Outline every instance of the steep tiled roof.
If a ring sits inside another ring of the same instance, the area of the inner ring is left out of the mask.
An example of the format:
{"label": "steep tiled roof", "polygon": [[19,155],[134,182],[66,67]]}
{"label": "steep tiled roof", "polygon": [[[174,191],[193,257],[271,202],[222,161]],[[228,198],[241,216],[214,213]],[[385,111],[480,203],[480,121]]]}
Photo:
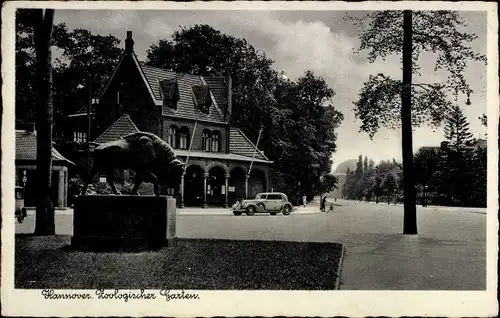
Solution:
{"label": "steep tiled roof", "polygon": [[257,159],[269,161],[269,159],[264,155],[262,151],[258,150],[256,153],[255,151],[256,147],[238,128],[230,127],[229,144],[229,152],[252,158],[255,152],[255,157]]}
{"label": "steep tiled roof", "polygon": [[105,131],[94,141],[97,143],[103,143],[119,139],[122,136],[132,133],[139,132],[139,130],[136,126],[132,121],[128,114],[124,114],[118,119]]}
{"label": "steep tiled roof", "polygon": [[[167,106],[163,106],[162,113],[166,116],[178,117],[182,118],[203,120],[218,123],[225,123],[223,116],[221,112],[225,110],[225,106],[227,103],[226,99],[221,97],[226,95],[224,79],[213,77],[203,79],[199,76],[188,74],[179,73],[159,68],[146,65],[142,62],[140,66],[152,90],[156,100],[162,100],[162,94],[160,85],[160,81],[165,80],[177,80],[179,92],[179,100],[177,104],[177,109],[172,109]],[[204,85],[203,80],[207,83],[214,97],[219,110],[212,104],[209,115],[204,113],[196,106],[192,87]]]}
{"label": "steep tiled roof", "polygon": [[[16,131],[16,147],[15,158],[16,160],[31,161],[36,161],[37,157],[36,135],[34,133],[27,131]],[[75,164],[64,157],[53,147],[52,152],[53,161],[55,162],[74,165]]]}

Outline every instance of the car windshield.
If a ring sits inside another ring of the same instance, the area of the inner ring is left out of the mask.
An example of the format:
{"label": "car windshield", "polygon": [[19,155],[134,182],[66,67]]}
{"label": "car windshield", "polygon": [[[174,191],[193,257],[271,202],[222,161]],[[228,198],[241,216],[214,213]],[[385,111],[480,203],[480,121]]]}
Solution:
{"label": "car windshield", "polygon": [[257,200],[261,199],[265,199],[266,195],[264,194],[257,194],[255,199]]}

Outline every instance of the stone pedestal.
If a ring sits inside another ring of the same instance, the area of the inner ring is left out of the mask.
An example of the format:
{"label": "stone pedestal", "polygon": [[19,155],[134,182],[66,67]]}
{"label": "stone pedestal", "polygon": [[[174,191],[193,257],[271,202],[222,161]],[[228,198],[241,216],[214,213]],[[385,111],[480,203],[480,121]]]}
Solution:
{"label": "stone pedestal", "polygon": [[102,195],[87,195],[78,197],[74,207],[73,235],[71,243],[74,248],[81,249],[98,249],[159,248],[165,246],[176,246],[175,222],[176,218],[176,200],[170,197],[162,196]]}

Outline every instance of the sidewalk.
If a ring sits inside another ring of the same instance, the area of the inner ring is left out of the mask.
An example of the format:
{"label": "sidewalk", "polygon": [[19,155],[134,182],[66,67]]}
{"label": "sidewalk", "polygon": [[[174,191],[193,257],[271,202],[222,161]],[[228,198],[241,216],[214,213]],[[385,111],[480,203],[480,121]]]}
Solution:
{"label": "sidewalk", "polygon": [[484,290],[486,286],[486,215],[482,213],[471,213],[470,209],[465,208],[417,207],[418,235],[402,235],[403,215],[403,207],[380,204],[352,203],[342,202],[343,206],[336,213],[328,214],[325,221],[332,232],[329,238],[346,246],[342,278],[341,290]]}
{"label": "sidewalk", "polygon": [[[184,208],[177,208],[177,212],[176,215],[188,216],[211,215],[234,215],[229,208],[225,208],[211,207],[207,208],[195,207],[188,207]],[[296,208],[291,214],[293,215],[297,214],[301,215],[306,214],[317,214],[322,212],[319,209],[319,203],[317,206],[313,204],[308,204],[305,208],[302,206]],[[56,215],[73,215],[73,208],[66,208],[64,209],[56,209],[55,212]],[[31,216],[35,215],[35,208],[27,208],[27,215]],[[256,213],[257,216],[260,213]]]}

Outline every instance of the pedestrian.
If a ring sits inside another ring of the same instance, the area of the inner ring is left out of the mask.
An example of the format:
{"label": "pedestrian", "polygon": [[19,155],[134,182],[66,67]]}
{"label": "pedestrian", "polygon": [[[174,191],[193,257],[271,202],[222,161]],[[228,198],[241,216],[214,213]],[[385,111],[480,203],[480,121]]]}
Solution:
{"label": "pedestrian", "polygon": [[306,207],[307,199],[306,195],[304,194],[302,198],[304,209]]}
{"label": "pedestrian", "polygon": [[335,199],[335,203],[337,201],[337,197],[335,197],[334,201]]}
{"label": "pedestrian", "polygon": [[320,208],[322,212],[326,212],[326,197],[324,197],[321,201]]}

